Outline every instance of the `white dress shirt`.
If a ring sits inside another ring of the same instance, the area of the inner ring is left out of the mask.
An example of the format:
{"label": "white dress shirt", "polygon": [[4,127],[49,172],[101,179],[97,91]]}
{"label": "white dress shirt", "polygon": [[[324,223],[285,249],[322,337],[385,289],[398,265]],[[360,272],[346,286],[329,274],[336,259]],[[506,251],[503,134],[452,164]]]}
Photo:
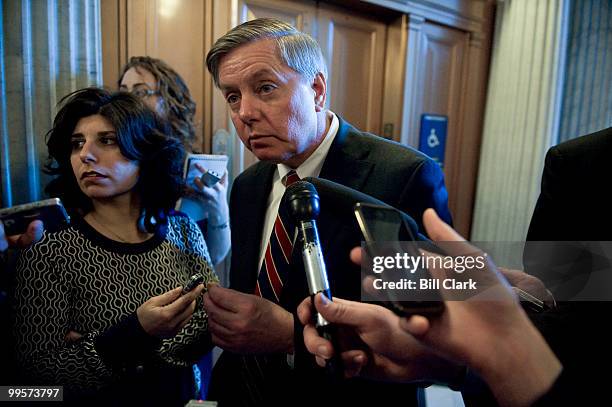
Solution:
{"label": "white dress shirt", "polygon": [[282,181],[291,170],[295,170],[301,179],[308,177],[318,177],[322,168],[323,164],[339,128],[339,121],[336,115],[330,111],[331,117],[331,124],[322,142],[312,154],[297,168],[293,169],[283,164],[278,164],[273,176],[273,183],[272,190],[268,199],[262,238],[260,245],[260,253],[258,265],[258,271],[261,270],[266,248],[271,235],[282,197],[285,191],[285,187]]}

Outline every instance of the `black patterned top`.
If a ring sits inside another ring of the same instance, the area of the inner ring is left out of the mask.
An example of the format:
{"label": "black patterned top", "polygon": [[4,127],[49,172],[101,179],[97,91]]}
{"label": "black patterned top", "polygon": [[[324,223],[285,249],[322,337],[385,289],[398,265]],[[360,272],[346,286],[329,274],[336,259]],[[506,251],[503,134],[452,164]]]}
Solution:
{"label": "black patterned top", "polygon": [[[137,320],[136,309],[147,300],[183,284],[192,274],[201,273],[205,278],[204,284],[218,280],[210,266],[210,261],[205,242],[199,229],[189,218],[177,214],[170,216],[166,227],[161,227],[153,237],[142,243],[133,244],[116,242],[103,236],[82,220],[63,230],[45,235],[41,241],[22,252],[18,261],[17,271],[15,331],[18,357],[27,379],[34,383],[64,385],[66,393],[99,395],[109,388],[121,388],[122,380],[130,386],[155,372],[174,372],[191,368],[191,364],[211,349],[210,338],[207,329],[207,316],[199,298],[193,317],[174,338],[159,340],[146,334]],[[64,337],[71,330],[84,335],[78,342],[67,342]]]}

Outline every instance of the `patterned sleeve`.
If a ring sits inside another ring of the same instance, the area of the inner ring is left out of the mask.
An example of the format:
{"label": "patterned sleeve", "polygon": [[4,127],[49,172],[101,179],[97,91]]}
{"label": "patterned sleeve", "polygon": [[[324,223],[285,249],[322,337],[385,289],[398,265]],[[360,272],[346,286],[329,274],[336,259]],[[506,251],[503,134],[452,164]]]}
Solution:
{"label": "patterned sleeve", "polygon": [[[202,297],[199,297],[196,302],[196,307],[192,318],[184,328],[174,337],[163,341],[160,351],[160,355],[166,362],[176,366],[187,366],[194,363],[211,350],[212,344],[208,327],[208,318],[203,306]],[[192,275],[196,273],[203,274],[205,287],[209,283],[215,283],[219,280],[212,266],[204,238],[198,226],[190,219],[182,216],[178,221],[183,246],[186,253],[184,266],[187,274]]]}
{"label": "patterned sleeve", "polygon": [[218,282],[219,280],[214,270],[203,234],[195,222],[188,217],[182,216],[178,221],[181,232],[181,238],[183,241],[186,253],[188,255],[187,266],[192,272],[191,274],[199,273],[204,276],[204,285],[206,286],[207,283]]}
{"label": "patterned sleeve", "polygon": [[61,262],[62,249],[57,240],[46,238],[40,242],[21,252],[17,264],[15,300],[15,335],[18,357],[25,374],[36,383],[61,384],[72,390],[96,389],[112,374],[110,370],[98,355],[94,347],[94,334],[85,335],[82,339],[76,342],[66,342],[65,337],[71,328],[69,324],[70,312],[69,308],[71,291],[66,276],[62,271]]}

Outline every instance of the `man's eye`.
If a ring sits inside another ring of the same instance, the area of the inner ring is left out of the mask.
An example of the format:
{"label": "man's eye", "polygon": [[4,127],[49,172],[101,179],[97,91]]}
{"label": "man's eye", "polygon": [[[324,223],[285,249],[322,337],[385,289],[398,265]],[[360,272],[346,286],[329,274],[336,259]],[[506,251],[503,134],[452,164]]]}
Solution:
{"label": "man's eye", "polygon": [[265,94],[268,93],[272,92],[275,88],[275,86],[271,84],[265,84],[260,87],[260,92]]}
{"label": "man's eye", "polygon": [[231,94],[227,96],[226,99],[229,104],[233,104],[237,103],[239,99],[237,95],[233,94]]}

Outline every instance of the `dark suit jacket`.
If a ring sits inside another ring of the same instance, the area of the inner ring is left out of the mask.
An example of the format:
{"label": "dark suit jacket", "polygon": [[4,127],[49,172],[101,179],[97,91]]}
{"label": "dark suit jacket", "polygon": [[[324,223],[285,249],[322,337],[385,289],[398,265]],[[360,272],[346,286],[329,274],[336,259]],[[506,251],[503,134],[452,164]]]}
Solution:
{"label": "dark suit jacket", "polygon": [[[357,130],[340,118],[339,130],[322,167],[320,177],[342,184],[370,195],[408,213],[421,225],[423,211],[430,207],[435,208],[442,218],[450,222],[443,176],[439,166],[428,157],[412,149]],[[295,316],[296,370],[279,373],[277,368],[265,372],[265,380],[258,390],[265,402],[246,402],[235,382],[241,380],[235,371],[242,369],[240,358],[225,351],[213,372],[210,398],[232,405],[262,405],[287,404],[287,400],[277,397],[280,388],[295,400],[296,394],[304,404],[313,390],[318,389],[317,403],[328,401],[332,404],[341,401],[347,405],[369,405],[370,401],[380,405],[410,405],[410,399],[415,400],[413,387],[369,383],[358,380],[343,381],[330,386],[324,382],[322,369],[316,368],[312,357],[306,353],[302,339],[302,328]],[[230,206],[232,232],[232,253],[230,279],[230,288],[253,294],[258,272],[258,259],[267,200],[271,190],[275,164],[259,162],[248,169],[236,179],[231,193]],[[330,282],[331,294],[344,298],[359,300],[361,283],[360,270],[349,261],[349,250],[360,244],[361,236],[355,224],[342,222],[325,210],[325,202],[321,202],[321,213],[317,222]],[[295,250],[288,281],[284,285],[280,301],[283,307],[294,314],[298,304],[309,295],[299,251]],[[267,388],[272,381],[280,381],[282,385]],[[281,360],[286,355],[278,355]]]}
{"label": "dark suit jacket", "polygon": [[541,187],[541,191],[529,228],[527,240],[534,241],[564,240],[569,241],[588,240],[595,241],[612,240],[612,217],[610,213],[612,206],[610,190],[612,167],[610,163],[612,159],[612,127],[593,134],[574,139],[551,148],[547,153]]}
{"label": "dark suit jacket", "polygon": [[[527,247],[524,256],[526,271],[539,277],[546,282],[563,278],[559,270],[565,270],[566,278],[576,277],[568,274],[577,273],[588,279],[590,270],[602,259],[594,258],[589,251],[580,249],[580,243],[586,241],[612,241],[612,200],[610,196],[612,173],[610,162],[612,155],[612,127],[604,130],[563,143],[551,148],[547,153],[540,194],[529,228],[527,241],[572,241],[578,244],[560,244],[560,249],[551,255],[533,254]],[[561,302],[557,310],[541,314],[529,315],[564,365],[564,377],[540,405],[586,405],[587,399],[596,399],[608,383],[601,383],[596,372],[609,367],[612,360],[612,354],[609,349],[612,338],[609,327],[612,310],[612,302]],[[558,289],[557,295],[566,296],[572,294],[567,290],[582,281],[578,278],[562,291]],[[557,267],[563,262],[571,261],[576,265],[570,269]],[[609,374],[598,376],[607,380]]]}
{"label": "dark suit jacket", "polygon": [[612,240],[612,217],[610,213],[612,202],[607,184],[611,183],[608,179],[612,172],[609,161],[612,156],[612,127],[599,132],[568,141],[551,148],[547,153],[542,180],[541,190],[528,231],[527,241],[552,241],[561,242],[554,245],[528,244],[525,249],[524,260],[526,271],[542,279],[555,295],[558,300],[567,300],[580,292],[589,278],[591,270],[611,268],[590,253],[599,250],[597,246],[588,242]]}

